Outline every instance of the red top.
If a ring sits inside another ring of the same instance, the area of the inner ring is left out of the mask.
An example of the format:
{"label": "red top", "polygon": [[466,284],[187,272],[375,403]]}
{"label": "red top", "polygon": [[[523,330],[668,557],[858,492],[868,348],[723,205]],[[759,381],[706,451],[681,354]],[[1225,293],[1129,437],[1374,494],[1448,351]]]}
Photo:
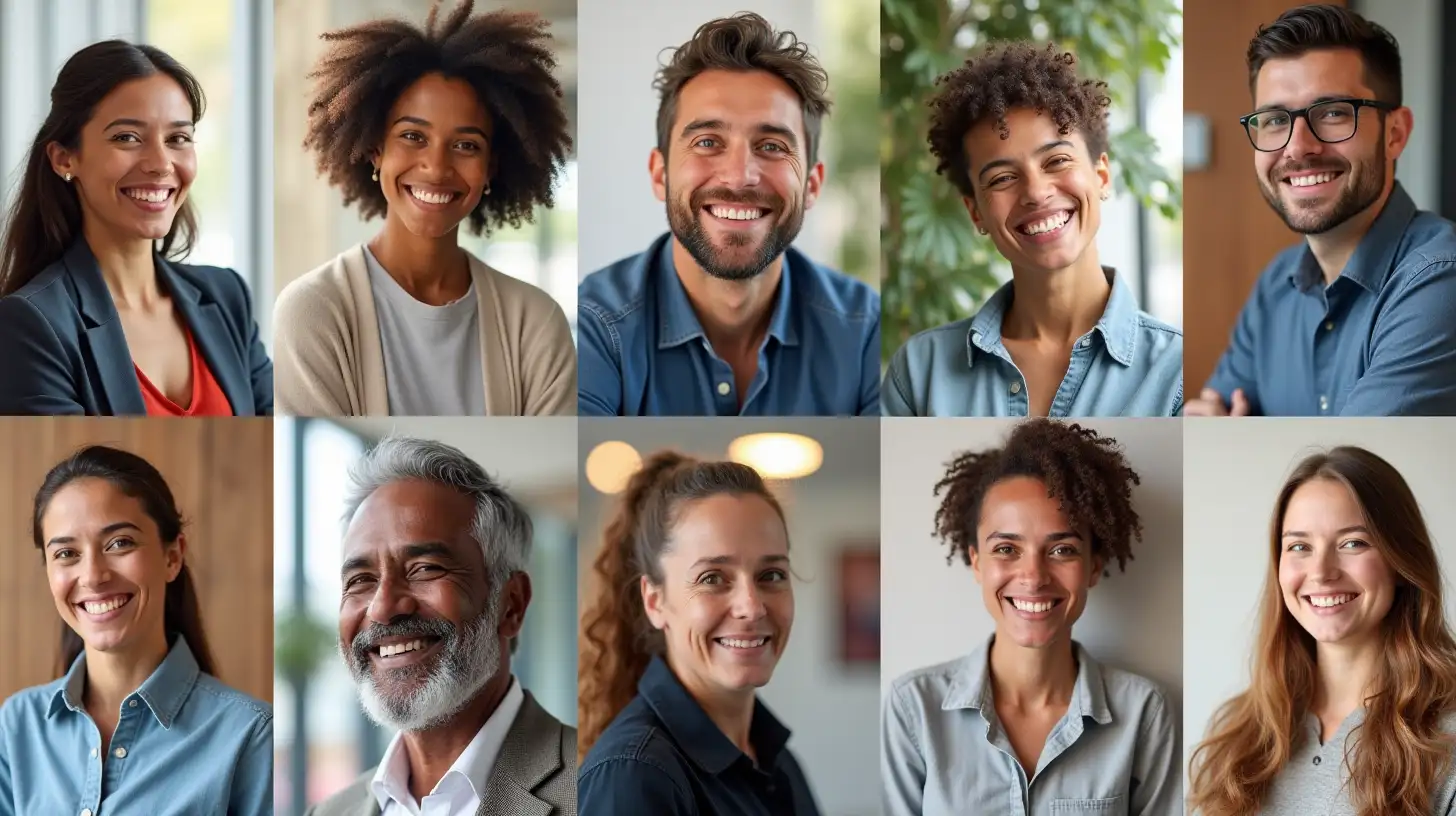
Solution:
{"label": "red top", "polygon": [[134,365],[148,416],[233,416],[232,407],[197,348],[190,332],[186,332],[192,375],[192,389],[188,405],[185,409],[173,402],[147,378],[140,368]]}

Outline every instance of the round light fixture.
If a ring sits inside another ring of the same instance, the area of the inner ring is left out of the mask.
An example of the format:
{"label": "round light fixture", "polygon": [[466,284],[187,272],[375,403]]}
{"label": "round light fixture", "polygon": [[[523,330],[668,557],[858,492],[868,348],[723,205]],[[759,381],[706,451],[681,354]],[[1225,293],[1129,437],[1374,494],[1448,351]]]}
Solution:
{"label": "round light fixture", "polygon": [[760,433],[739,437],[729,445],[728,454],[733,461],[753,467],[764,479],[781,480],[801,478],[817,471],[823,462],[823,448],[817,441],[803,435],[784,433]]}
{"label": "round light fixture", "polygon": [[587,457],[585,468],[587,480],[598,492],[610,495],[622,492],[626,487],[630,479],[642,465],[641,455],[629,444],[621,441],[607,441],[596,446]]}

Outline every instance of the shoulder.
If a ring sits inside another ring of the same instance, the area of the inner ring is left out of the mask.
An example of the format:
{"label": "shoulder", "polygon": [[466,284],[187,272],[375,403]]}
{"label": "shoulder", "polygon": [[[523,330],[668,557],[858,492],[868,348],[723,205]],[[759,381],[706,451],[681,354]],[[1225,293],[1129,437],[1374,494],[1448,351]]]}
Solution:
{"label": "shoulder", "polygon": [[1114,715],[1136,715],[1141,719],[1170,719],[1172,714],[1166,693],[1158,683],[1144,676],[1118,668],[1098,663],[1109,705],[1113,710]]}
{"label": "shoulder", "polygon": [[1138,310],[1138,326],[1140,339],[1149,343],[1150,353],[1154,358],[1167,357],[1176,357],[1181,368],[1183,348],[1183,334],[1182,330],[1145,312]]}
{"label": "shoulder", "polygon": [[1456,223],[1430,212],[1418,211],[1404,233],[1404,243],[1409,245],[1402,250],[1401,266],[1419,266],[1434,264],[1456,265]]}
{"label": "shoulder", "polygon": [[295,324],[294,320],[308,321],[326,314],[343,314],[352,312],[350,276],[345,258],[350,253],[347,251],[297,278],[285,286],[275,300],[275,324],[280,330],[286,327],[291,330],[307,324]]}
{"label": "shoulder", "polygon": [[548,317],[561,309],[554,298],[544,290],[532,284],[513,277],[490,266],[472,254],[467,252],[473,270],[477,276],[488,276],[502,306],[509,310],[519,312],[527,319]]}
{"label": "shoulder", "polygon": [[644,780],[667,778],[682,789],[689,788],[689,777],[683,756],[663,725],[640,698],[635,698],[603,732],[584,759],[580,769],[580,779],[612,780],[611,785],[636,784]]}
{"label": "shoulder", "polygon": [[578,306],[581,311],[594,315],[604,322],[612,323],[617,322],[641,308],[646,299],[649,284],[651,261],[659,252],[661,238],[649,250],[619,260],[587,275],[578,286]]}
{"label": "shoulder", "polygon": [[790,248],[785,253],[795,272],[792,278],[794,288],[806,297],[808,307],[829,312],[848,320],[878,322],[880,314],[880,295],[867,284],[831,268],[813,261],[796,249]]}
{"label": "shoulder", "polygon": [[230,306],[246,304],[248,297],[248,288],[241,275],[233,269],[220,267],[169,262],[168,264],[176,274],[183,278],[212,298]]}
{"label": "shoulder", "polygon": [[77,305],[71,291],[64,283],[68,272],[63,262],[58,261],[48,266],[19,289],[7,296],[0,298],[0,314],[8,317],[40,315],[48,319],[58,316],[66,311],[77,312]]}
{"label": "shoulder", "polygon": [[56,694],[65,682],[62,678],[42,685],[33,686],[20,690],[0,703],[0,734],[20,733],[25,728],[35,728],[43,721]]}
{"label": "shoulder", "polygon": [[924,360],[930,357],[938,357],[949,352],[964,354],[968,347],[970,330],[975,316],[939,326],[923,330],[910,337],[901,348],[900,353],[912,360]]}
{"label": "shoulder", "polygon": [[214,676],[202,673],[194,686],[188,704],[198,706],[209,720],[218,719],[240,728],[261,727],[271,728],[273,717],[271,705],[224,684]]}
{"label": "shoulder", "polygon": [[313,807],[309,812],[310,816],[352,816],[359,811],[361,806],[373,800],[373,794],[370,788],[375,769],[371,768],[347,786]]}
{"label": "shoulder", "polygon": [[890,698],[906,703],[913,703],[930,708],[938,709],[945,700],[956,680],[975,668],[973,656],[965,656],[948,661],[912,670],[901,675],[891,682]]}

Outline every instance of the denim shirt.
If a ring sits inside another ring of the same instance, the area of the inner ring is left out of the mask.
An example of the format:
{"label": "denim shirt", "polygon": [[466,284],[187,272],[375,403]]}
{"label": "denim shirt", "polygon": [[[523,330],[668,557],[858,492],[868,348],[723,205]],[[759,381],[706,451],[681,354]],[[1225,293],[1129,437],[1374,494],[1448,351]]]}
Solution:
{"label": "denim shirt", "polygon": [[1338,277],[1329,285],[1305,241],[1279,254],[1261,276],[1239,316],[1228,345],[1207,385],[1229,402],[1235,389],[1242,389],[1255,416],[1456,416],[1456,224],[1417,208],[1399,183]]}
{"label": "denim shirt", "polygon": [[578,777],[578,802],[582,816],[818,816],[818,810],[804,774],[786,745],[791,732],[756,698],[748,737],[758,761],[751,760],[730,741],[686,690],[661,657],[653,657],[639,683],[638,694],[602,733],[585,758]]}
{"label": "denim shirt", "polygon": [[579,414],[586,416],[830,416],[879,415],[880,296],[866,284],[817,265],[792,247],[783,252],[782,276],[754,377],[742,400],[731,367],[714,352],[675,271],[672,235],[664,234],[644,253],[624,259],[586,277],[579,287]]}
{"label": "denim shirt", "polygon": [[145,814],[149,816],[208,814],[251,816],[273,813],[273,721],[270,707],[203,674],[184,639],[178,636],[167,657],[144,683],[121,703],[119,720],[105,757],[100,756],[100,731],[82,706],[86,677],[84,652],[60,680],[20,691],[0,705],[0,816]]}
{"label": "denim shirt", "polygon": [[[1029,411],[1026,381],[1002,341],[1002,324],[1014,298],[1014,284],[1009,282],[992,295],[973,317],[916,334],[894,354],[881,391],[884,416],[1026,417]],[[1076,341],[1067,371],[1054,396],[1049,411],[1049,417],[1180,416],[1183,406],[1183,336],[1177,329],[1139,310],[1131,292],[1111,268],[1103,268],[1113,288],[1097,325]]]}
{"label": "denim shirt", "polygon": [[1174,729],[1175,716],[1158,686],[1143,677],[1100,665],[1077,643],[1078,671],[1067,712],[1050,731],[1030,779],[1022,767],[996,711],[989,674],[990,640],[968,657],[911,672],[893,681],[884,705],[881,756],[885,806],[887,816],[1107,816],[1180,816],[1184,812],[1179,748]]}

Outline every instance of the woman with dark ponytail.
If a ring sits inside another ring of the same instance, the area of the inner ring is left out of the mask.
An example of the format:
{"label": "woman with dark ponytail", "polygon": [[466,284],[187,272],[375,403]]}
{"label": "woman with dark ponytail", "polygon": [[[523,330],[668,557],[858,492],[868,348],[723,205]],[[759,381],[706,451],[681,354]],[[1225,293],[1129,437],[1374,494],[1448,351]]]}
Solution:
{"label": "woman with dark ponytail", "polygon": [[180,512],[162,475],[150,463],[127,451],[91,445],[51,468],[35,497],[32,534],[44,562],[51,592],[62,621],[56,681],[19,692],[0,706],[0,816],[45,813],[100,814],[118,812],[158,814],[272,814],[272,713],[269,705],[221,684],[204,634],[195,589],[184,558],[188,545]]}
{"label": "woman with dark ponytail", "polygon": [[755,690],[767,684],[788,641],[794,614],[787,527],[781,506],[753,468],[732,462],[704,462],[667,451],[653,455],[631,480],[606,531],[595,565],[596,588],[583,618],[578,746],[585,758],[579,775],[578,800],[583,816],[730,814],[748,816],[817,816],[818,809],[799,764],[785,746],[791,732],[756,698]]}
{"label": "woman with dark ponytail", "polygon": [[205,106],[202,88],[188,70],[158,48],[112,40],[84,47],[64,64],[51,91],[51,108],[28,151],[15,200],[10,204],[0,237],[0,415],[271,415],[273,399],[272,367],[253,318],[249,292],[233,270],[179,264],[198,236],[197,218],[188,196],[198,166],[192,138]]}

